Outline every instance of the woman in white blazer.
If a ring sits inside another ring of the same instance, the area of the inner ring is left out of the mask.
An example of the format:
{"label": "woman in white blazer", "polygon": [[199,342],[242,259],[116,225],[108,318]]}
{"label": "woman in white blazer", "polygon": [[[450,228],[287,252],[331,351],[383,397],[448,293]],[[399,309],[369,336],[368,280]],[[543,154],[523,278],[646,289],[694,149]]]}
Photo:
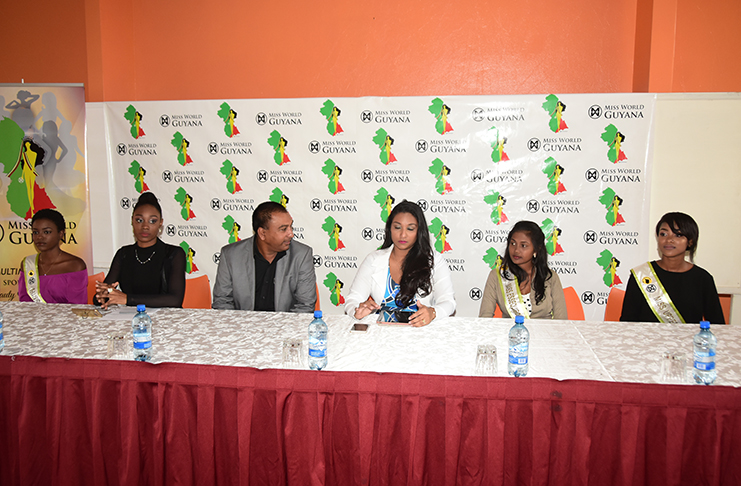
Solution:
{"label": "woman in white blazer", "polygon": [[345,313],[359,320],[380,308],[387,313],[383,320],[397,320],[405,311],[412,326],[419,327],[427,325],[438,316],[445,317],[452,315],[456,307],[450,272],[444,259],[433,252],[426,220],[423,212],[417,204],[404,200],[395,207],[387,219],[385,230],[385,238],[380,250],[375,251],[368,255],[361,265],[346,298]]}

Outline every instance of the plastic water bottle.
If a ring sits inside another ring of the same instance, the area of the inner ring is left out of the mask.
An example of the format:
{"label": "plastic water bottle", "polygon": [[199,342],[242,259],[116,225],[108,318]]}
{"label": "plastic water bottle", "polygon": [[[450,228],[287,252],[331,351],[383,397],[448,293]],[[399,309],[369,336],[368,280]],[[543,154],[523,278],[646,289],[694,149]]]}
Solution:
{"label": "plastic water bottle", "polygon": [[1,310],[0,313],[0,352],[1,354],[3,350],[5,345],[4,343],[3,324],[3,315]]}
{"label": "plastic water bottle", "polygon": [[516,377],[523,377],[527,375],[529,366],[528,362],[529,340],[529,331],[524,327],[524,316],[516,316],[514,325],[509,332],[509,346],[508,369],[509,374]]}
{"label": "plastic water bottle", "polygon": [[145,305],[139,304],[137,307],[137,313],[132,320],[133,344],[133,355],[135,360],[140,361],[150,361],[151,355],[152,323],[151,319],[146,312]]}
{"label": "plastic water bottle", "polygon": [[328,329],[326,324],[322,319],[322,311],[314,311],[314,318],[310,324],[308,332],[309,336],[308,353],[308,360],[310,369],[315,370],[320,370],[326,367],[328,362],[327,351],[327,337]]}
{"label": "plastic water bottle", "polygon": [[694,344],[694,359],[693,374],[696,383],[709,385],[713,383],[717,376],[717,371],[715,367],[715,360],[717,340],[713,333],[710,330],[710,325],[708,321],[701,321],[700,326],[700,332],[695,335],[693,340]]}

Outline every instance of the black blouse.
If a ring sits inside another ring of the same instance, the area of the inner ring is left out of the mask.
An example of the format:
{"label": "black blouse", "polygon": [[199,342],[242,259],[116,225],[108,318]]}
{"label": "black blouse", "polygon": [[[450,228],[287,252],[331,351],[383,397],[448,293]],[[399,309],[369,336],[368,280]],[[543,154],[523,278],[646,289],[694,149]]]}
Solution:
{"label": "black blouse", "polygon": [[[698,323],[704,319],[713,324],[724,324],[725,320],[713,277],[710,273],[696,265],[686,272],[671,272],[664,270],[654,262],[650,262],[652,267],[678,311],[687,323]],[[622,307],[621,321],[646,322],[659,322],[656,316],[652,311],[631,272]]]}
{"label": "black blouse", "polygon": [[158,239],[154,246],[142,248],[135,244],[122,247],[117,251],[105,280],[109,284],[119,281],[119,287],[127,296],[127,305],[133,305],[143,304],[149,307],[182,307],[185,289],[185,253],[180,247],[167,244]]}

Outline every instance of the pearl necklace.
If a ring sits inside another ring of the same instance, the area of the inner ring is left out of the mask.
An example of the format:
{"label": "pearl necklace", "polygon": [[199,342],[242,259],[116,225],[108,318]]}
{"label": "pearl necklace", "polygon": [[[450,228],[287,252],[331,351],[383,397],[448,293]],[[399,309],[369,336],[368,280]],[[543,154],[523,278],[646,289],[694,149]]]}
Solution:
{"label": "pearl necklace", "polygon": [[138,262],[139,263],[143,265],[149,262],[152,258],[156,252],[154,250],[152,253],[145,261],[141,261],[138,255],[138,252],[136,247],[135,250],[135,256]]}

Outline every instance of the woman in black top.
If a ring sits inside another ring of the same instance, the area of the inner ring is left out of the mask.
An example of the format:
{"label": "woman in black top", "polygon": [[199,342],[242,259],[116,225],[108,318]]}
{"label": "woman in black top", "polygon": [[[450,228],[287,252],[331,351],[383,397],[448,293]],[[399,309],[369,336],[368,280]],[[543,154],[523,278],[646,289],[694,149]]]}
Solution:
{"label": "woman in black top", "polygon": [[[656,236],[661,259],[648,263],[669,297],[677,312],[686,323],[698,323],[702,320],[706,320],[713,324],[724,324],[725,321],[713,277],[710,273],[694,264],[693,260],[699,236],[699,229],[694,219],[682,212],[666,213],[656,225]],[[649,305],[632,271],[622,306],[621,321],[648,322],[659,322],[658,317]],[[689,253],[689,262],[685,258],[685,253]]]}
{"label": "woman in black top", "polygon": [[181,247],[166,244],[158,238],[163,226],[161,207],[153,193],[142,193],[133,209],[132,222],[135,244],[122,247],[117,251],[104,282],[96,282],[96,299],[105,308],[112,304],[131,305],[143,304],[149,307],[181,307],[185,290],[185,254]]}

